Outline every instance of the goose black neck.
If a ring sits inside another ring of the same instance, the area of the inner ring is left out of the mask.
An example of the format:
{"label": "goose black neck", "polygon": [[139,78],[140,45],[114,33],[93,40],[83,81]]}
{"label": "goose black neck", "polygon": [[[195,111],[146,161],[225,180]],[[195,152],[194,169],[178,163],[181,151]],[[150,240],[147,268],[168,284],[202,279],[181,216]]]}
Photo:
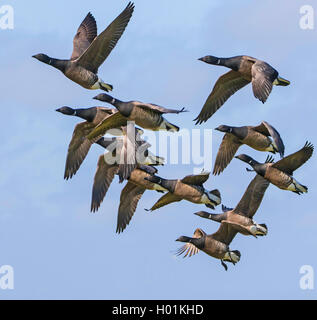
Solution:
{"label": "goose black neck", "polygon": [[115,98],[108,94],[103,93],[102,96],[101,101],[106,102],[115,106],[116,107],[117,107],[123,102]]}
{"label": "goose black neck", "polygon": [[63,60],[52,58],[50,58],[50,60],[48,62],[49,65],[51,65],[56,68],[63,72],[65,72],[67,65],[70,62],[67,60]]}
{"label": "goose black neck", "polygon": [[85,108],[75,109],[75,114],[76,116],[86,120],[86,121],[91,122],[93,121],[96,115],[97,111],[96,107],[91,107],[93,108]]}
{"label": "goose black neck", "polygon": [[259,164],[259,162],[258,162],[252,158],[246,155],[243,155],[239,156],[239,159],[244,162],[248,163],[251,167],[253,167]]}
{"label": "goose black neck", "polygon": [[205,236],[198,238],[191,238],[191,240],[189,242],[196,246],[197,248],[201,250],[202,249],[204,248],[205,242]]}
{"label": "goose black neck", "polygon": [[176,181],[178,180],[170,180],[164,179],[158,176],[157,176],[154,175],[148,178],[147,179],[151,182],[157,184],[168,190],[169,192],[173,192],[175,187]]}
{"label": "goose black neck", "polygon": [[238,71],[241,61],[241,57],[233,57],[229,58],[219,58],[219,65],[227,67],[235,71]]}
{"label": "goose black neck", "polygon": [[226,213],[222,213],[220,214],[208,214],[208,217],[205,218],[207,218],[220,223],[224,220],[226,220],[227,213],[226,215]]}

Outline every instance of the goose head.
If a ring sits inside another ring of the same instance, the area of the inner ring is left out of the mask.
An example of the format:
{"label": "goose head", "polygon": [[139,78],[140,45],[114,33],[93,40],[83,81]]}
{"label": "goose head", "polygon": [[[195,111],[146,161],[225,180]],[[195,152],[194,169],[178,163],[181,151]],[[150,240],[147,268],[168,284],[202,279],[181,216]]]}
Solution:
{"label": "goose head", "polygon": [[224,256],[223,260],[235,264],[240,261],[241,255],[240,251],[236,250],[232,250],[234,251],[227,251]]}
{"label": "goose head", "polygon": [[52,62],[52,58],[51,58],[45,54],[41,53],[39,54],[33,55],[32,57],[42,62],[47,64],[51,64]]}
{"label": "goose head", "polygon": [[218,127],[214,129],[221,132],[229,133],[232,133],[233,129],[232,127],[225,125],[221,125]]}
{"label": "goose head", "polygon": [[258,162],[254,160],[254,159],[249,156],[245,154],[240,154],[242,155],[235,156],[235,158],[247,163],[251,166],[254,167],[257,163],[258,165]]}
{"label": "goose head", "polygon": [[57,109],[56,110],[56,111],[66,115],[75,115],[76,113],[77,112],[73,109],[69,107],[65,106],[62,107]]}
{"label": "goose head", "polygon": [[209,64],[215,65],[219,65],[220,63],[220,59],[217,57],[209,55],[203,57],[198,59],[199,60]]}
{"label": "goose head", "polygon": [[111,96],[107,94],[103,93],[99,94],[96,96],[92,98],[95,100],[96,100],[109,103],[114,103],[115,99]]}

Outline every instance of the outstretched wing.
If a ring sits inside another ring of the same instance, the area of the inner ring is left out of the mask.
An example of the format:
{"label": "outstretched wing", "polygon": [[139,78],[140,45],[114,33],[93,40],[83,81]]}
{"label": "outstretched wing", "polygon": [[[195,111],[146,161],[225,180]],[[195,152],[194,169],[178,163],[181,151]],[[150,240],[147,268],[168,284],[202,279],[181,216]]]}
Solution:
{"label": "outstretched wing", "polygon": [[232,241],[236,235],[238,231],[234,229],[231,225],[225,222],[221,222],[221,224],[217,231],[213,234],[212,235],[213,239],[214,239],[223,243],[229,246],[229,245]]}
{"label": "outstretched wing", "polygon": [[99,158],[96,172],[94,178],[94,182],[92,192],[91,211],[96,212],[99,208],[111,184],[118,169],[118,165],[107,164],[105,160],[105,156],[103,153]]}
{"label": "outstretched wing", "polygon": [[[196,254],[200,251],[196,246],[190,243],[187,243],[181,247],[176,251],[176,255],[181,255],[184,253],[186,254],[182,257],[184,258],[188,256],[189,257]],[[202,229],[198,228],[197,228],[194,233],[193,238],[200,238],[204,236],[205,234],[205,233]]]}
{"label": "outstretched wing", "polygon": [[220,146],[217,154],[213,172],[214,175],[219,175],[227,166],[231,161],[236,153],[238,149],[242,144],[239,140],[238,138],[231,134],[226,133],[223,138],[222,142]]}
{"label": "outstretched wing", "polygon": [[150,211],[154,211],[155,210],[171,203],[181,201],[182,199],[169,192],[164,195],[154,204],[150,210]]}
{"label": "outstretched wing", "polygon": [[70,60],[74,60],[81,56],[83,52],[87,49],[96,37],[97,35],[97,27],[95,19],[91,13],[89,12],[79,27],[75,36],[73,40],[73,52]]}
{"label": "outstretched wing", "polygon": [[162,114],[171,113],[180,114],[178,113],[186,112],[185,108],[179,109],[171,109],[165,108],[161,106],[159,106],[155,104],[146,103],[138,102],[137,105],[139,107],[147,110],[151,110]]}
{"label": "outstretched wing", "polygon": [[209,179],[210,173],[211,172],[204,172],[204,170],[201,174],[195,175],[189,175],[185,177],[181,180],[181,182],[189,185],[194,185],[201,186]]}
{"label": "outstretched wing", "polygon": [[65,167],[64,179],[68,180],[74,175],[75,175],[86,156],[90,148],[91,144],[85,143],[85,137],[94,129],[94,124],[90,122],[83,122],[78,124],[77,124],[74,130],[71,141],[69,145],[68,150]]}
{"label": "outstretched wing", "polygon": [[250,82],[243,78],[240,73],[232,70],[225,74],[220,77],[217,81],[211,93],[207,99],[199,115],[195,120],[197,125],[207,121],[233,94],[245,86]]}
{"label": "outstretched wing", "polygon": [[108,117],[102,121],[87,135],[87,139],[92,143],[93,143],[99,140],[102,136],[106,134],[108,130],[116,128],[119,128],[123,126],[126,126],[127,122],[128,119],[119,112],[117,112]]}
{"label": "outstretched wing", "polygon": [[138,203],[146,189],[142,187],[132,184],[134,183],[128,182],[121,192],[119,209],[118,213],[117,226],[116,232],[118,233],[123,232],[123,231],[129,223],[136,209]]}
{"label": "outstretched wing", "polygon": [[122,35],[131,17],[134,9],[134,4],[130,2],[127,6],[119,16],[97,37],[94,40],[84,53],[77,59],[79,65],[83,67],[92,72],[97,73],[98,69],[108,56],[112,50],[116,45],[118,41]]}
{"label": "outstretched wing", "polygon": [[285,156],[284,155],[285,147],[282,139],[278,131],[266,121],[264,121],[258,126],[252,127],[252,129],[267,136],[271,136],[277,147],[281,157]]}
{"label": "outstretched wing", "polygon": [[270,183],[270,182],[261,176],[257,174],[248,186],[248,187],[240,201],[236,207],[235,206],[234,212],[248,217],[252,218],[258,209],[262,201],[264,194]]}
{"label": "outstretched wing", "polygon": [[302,149],[284,158],[277,162],[272,165],[273,167],[278,169],[291,175],[292,175],[294,171],[304,164],[312,155],[313,154],[314,148],[313,144],[307,141]]}
{"label": "outstretched wing", "polygon": [[263,103],[265,103],[272,90],[274,81],[277,77],[278,76],[278,72],[268,64],[265,62],[257,60],[254,64],[253,64],[251,69],[252,77],[252,84],[254,96],[258,99]]}

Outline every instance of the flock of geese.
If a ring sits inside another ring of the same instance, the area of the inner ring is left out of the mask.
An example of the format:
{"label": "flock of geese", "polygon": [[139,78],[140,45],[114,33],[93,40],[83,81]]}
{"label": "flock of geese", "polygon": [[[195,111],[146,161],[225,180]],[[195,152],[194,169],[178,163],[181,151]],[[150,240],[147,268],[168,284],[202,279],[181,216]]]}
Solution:
{"label": "flock of geese", "polygon": [[[155,104],[132,101],[122,101],[103,92],[93,98],[111,105],[115,108],[99,107],[76,109],[66,106],[55,110],[65,115],[74,116],[86,120],[76,125],[68,150],[64,178],[69,179],[75,175],[94,142],[108,151],[99,157],[92,190],[91,212],[97,212],[115,176],[119,175],[119,183],[128,180],[121,193],[116,232],[121,233],[129,223],[145,190],[153,190],[165,194],[149,209],[152,211],[174,202],[185,200],[213,209],[221,203],[221,195],[219,190],[206,190],[204,184],[209,178],[210,172],[203,172],[197,175],[189,175],[181,179],[166,179],[158,176],[157,166],[164,164],[164,159],[149,152],[150,144],[142,139],[143,130],[139,128],[130,128],[128,124],[132,121],[141,128],[157,131],[162,130],[177,132],[180,128],[165,119],[165,114],[179,114],[186,111],[165,108]],[[301,194],[307,192],[307,187],[299,183],[293,176],[294,171],[305,163],[312,155],[314,147],[309,141],[297,152],[284,157],[284,144],[279,132],[271,125],[263,120],[259,125],[238,127],[222,125],[215,129],[224,133],[216,158],[213,174],[218,175],[222,173],[234,157],[248,164],[256,174],[239,202],[234,209],[222,206],[223,213],[217,214],[200,211],[194,214],[220,223],[219,229],[214,234],[207,234],[201,229],[196,229],[192,237],[182,236],[176,240],[185,243],[176,253],[191,256],[201,251],[219,260],[227,271],[226,261],[234,264],[240,261],[240,251],[229,249],[229,245],[238,233],[255,237],[267,235],[268,229],[266,225],[256,223],[253,218],[261,203],[266,190],[270,183],[281,189]],[[108,93],[113,89],[112,85],[104,82],[98,75],[98,69],[108,56],[122,35],[134,11],[134,3],[129,3],[119,16],[97,37],[97,24],[91,13],[86,16],[78,29],[73,41],[73,52],[71,58],[64,60],[52,58],[44,54],[38,54],[33,57],[60,70],[69,79],[87,89],[100,89]],[[218,58],[211,55],[198,59],[208,64],[227,67],[231,70],[219,78],[196,119],[196,125],[206,122],[226,101],[233,94],[251,82],[255,98],[265,103],[274,86],[288,86],[290,82],[280,77],[277,71],[266,62],[247,56],[240,56],[229,58]],[[244,154],[235,156],[239,147],[245,144],[253,149],[264,152],[279,153],[281,159],[277,162],[269,155],[263,164]],[[105,133],[112,133],[112,138],[104,138]]]}

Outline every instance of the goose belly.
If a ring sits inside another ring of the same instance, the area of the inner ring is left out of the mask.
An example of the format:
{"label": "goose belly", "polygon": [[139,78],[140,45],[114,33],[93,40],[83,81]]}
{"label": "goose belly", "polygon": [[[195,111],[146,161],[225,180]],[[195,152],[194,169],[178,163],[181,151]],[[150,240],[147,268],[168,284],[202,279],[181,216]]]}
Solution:
{"label": "goose belly", "polygon": [[210,256],[211,256],[217,259],[223,259],[225,255],[228,250],[227,246],[225,244],[213,239],[210,239],[206,238],[205,245],[205,247],[201,250],[203,251]]}
{"label": "goose belly", "polygon": [[269,181],[276,186],[281,189],[287,190],[289,186],[292,182],[292,177],[289,175],[271,166],[269,166],[266,171],[264,177],[265,178]]}
{"label": "goose belly", "polygon": [[142,108],[134,107],[129,117],[130,120],[133,121],[139,126],[145,129],[156,130],[159,128],[162,122],[162,116],[159,114],[154,112],[146,111]]}
{"label": "goose belly", "polygon": [[96,82],[98,84],[98,88],[99,90],[98,78],[95,74],[79,66],[75,68],[70,68],[65,72],[65,76],[67,77],[78,84],[87,89],[92,89],[92,87],[96,85]]}
{"label": "goose belly", "polygon": [[269,138],[257,132],[253,132],[251,136],[247,136],[243,141],[243,143],[247,144],[247,145],[256,150],[259,151],[273,152],[274,150],[274,148],[272,144],[272,140]]}
{"label": "goose belly", "polygon": [[185,184],[179,181],[176,185],[176,186],[173,193],[176,196],[191,202],[196,203],[202,203],[201,200],[202,196],[201,192],[194,187],[190,185]]}
{"label": "goose belly", "polygon": [[240,214],[235,213],[231,211],[230,211],[228,212],[227,213],[227,220],[234,223],[239,224],[246,227],[250,226],[252,224],[252,220],[249,218]]}

